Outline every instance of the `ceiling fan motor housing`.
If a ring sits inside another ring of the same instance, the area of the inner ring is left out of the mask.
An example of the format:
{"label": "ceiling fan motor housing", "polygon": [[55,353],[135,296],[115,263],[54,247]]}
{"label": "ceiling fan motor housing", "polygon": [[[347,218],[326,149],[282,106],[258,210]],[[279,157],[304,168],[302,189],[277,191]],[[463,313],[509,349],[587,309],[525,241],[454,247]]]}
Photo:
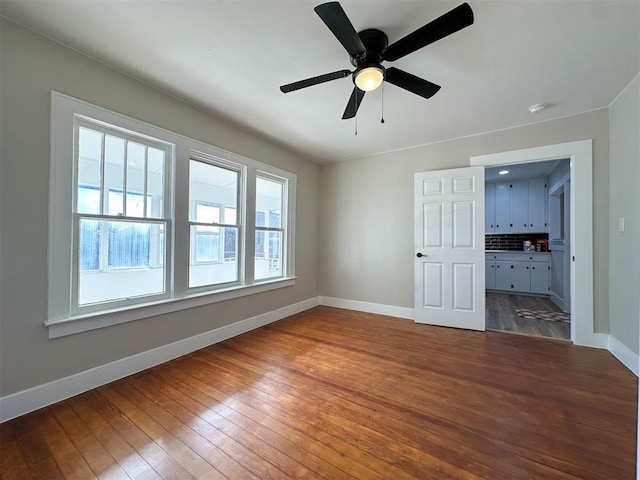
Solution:
{"label": "ceiling fan motor housing", "polygon": [[366,29],[358,32],[358,35],[362,41],[366,49],[364,53],[355,57],[351,56],[350,57],[351,64],[356,67],[357,70],[371,66],[376,66],[381,67],[382,55],[388,44],[388,37],[384,32],[378,29]]}

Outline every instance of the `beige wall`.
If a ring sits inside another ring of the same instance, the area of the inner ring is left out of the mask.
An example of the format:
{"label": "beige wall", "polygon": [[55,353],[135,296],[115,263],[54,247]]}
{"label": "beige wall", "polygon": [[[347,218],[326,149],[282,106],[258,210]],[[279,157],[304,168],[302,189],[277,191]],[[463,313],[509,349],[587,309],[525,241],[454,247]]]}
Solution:
{"label": "beige wall", "polygon": [[[6,21],[2,21],[0,63],[1,138],[0,229],[1,255],[0,397],[259,314],[317,296],[318,209],[319,199],[319,167],[281,148],[256,137],[83,56]],[[42,325],[46,312],[47,231],[49,183],[49,106],[51,89],[290,171],[298,174],[297,197],[297,239],[296,262],[298,278],[296,286],[248,297],[52,340],[48,340],[46,328]]]}
{"label": "beige wall", "polygon": [[413,173],[417,172],[469,166],[469,157],[472,156],[594,138],[594,215],[595,325],[598,332],[608,333],[608,293],[609,289],[608,248],[609,173],[608,114],[606,108],[570,117],[389,153],[323,166],[321,171],[320,258],[319,286],[321,295],[389,305],[413,308],[414,295],[413,274],[414,256],[413,237]]}
{"label": "beige wall", "polygon": [[[610,334],[637,354],[639,338],[638,325],[638,295],[640,291],[640,102],[640,76],[637,76],[609,108],[610,136],[610,183],[609,228],[610,266],[609,304]],[[620,217],[625,217],[625,232],[618,232],[618,221]]]}

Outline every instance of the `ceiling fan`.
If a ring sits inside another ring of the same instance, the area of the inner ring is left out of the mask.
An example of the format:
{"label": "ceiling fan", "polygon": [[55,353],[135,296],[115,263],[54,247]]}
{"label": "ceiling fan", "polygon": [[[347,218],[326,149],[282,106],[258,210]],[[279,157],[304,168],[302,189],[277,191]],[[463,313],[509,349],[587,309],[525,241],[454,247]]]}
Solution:
{"label": "ceiling fan", "polygon": [[280,91],[286,93],[333,80],[345,78],[351,74],[355,86],[345,109],[342,119],[354,118],[366,91],[374,91],[384,80],[427,99],[433,96],[442,87],[394,67],[384,68],[382,61],[393,62],[415,51],[473,24],[474,19],[471,7],[466,3],[462,4],[390,45],[386,34],[378,29],[365,29],[357,33],[339,2],[329,2],[314,7],[315,11],[335,36],[349,54],[351,63],[356,70],[341,70],[310,78],[281,86]]}

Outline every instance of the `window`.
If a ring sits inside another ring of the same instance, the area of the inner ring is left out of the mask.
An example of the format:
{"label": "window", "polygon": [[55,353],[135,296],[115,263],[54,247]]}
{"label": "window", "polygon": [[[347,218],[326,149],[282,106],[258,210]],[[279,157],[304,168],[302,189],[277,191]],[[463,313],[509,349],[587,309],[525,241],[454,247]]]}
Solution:
{"label": "window", "polygon": [[258,176],[256,182],[256,215],[255,248],[255,278],[258,280],[282,276],[282,267],[281,254],[285,231],[283,227],[282,216],[285,184],[283,179],[277,179],[270,177]]}
{"label": "window", "polygon": [[189,187],[191,245],[191,257],[189,271],[189,287],[196,287],[206,285],[214,285],[237,282],[239,278],[239,266],[237,252],[237,239],[240,226],[237,222],[237,214],[241,170],[237,170],[208,161],[191,159]]}
{"label": "window", "polygon": [[49,309],[47,323],[50,337],[73,333],[294,284],[293,243],[295,184],[297,178],[293,174],[53,92],[52,97],[52,165],[49,264]]}
{"label": "window", "polygon": [[166,231],[167,215],[162,209],[165,183],[165,167],[169,153],[168,145],[85,120],[77,119],[74,126],[76,142],[74,168],[77,173],[77,186],[74,213],[79,235],[74,236],[73,249],[78,268],[73,270],[74,298],[74,309],[106,302],[131,302],[132,298],[161,296],[165,295],[167,280],[163,257]]}

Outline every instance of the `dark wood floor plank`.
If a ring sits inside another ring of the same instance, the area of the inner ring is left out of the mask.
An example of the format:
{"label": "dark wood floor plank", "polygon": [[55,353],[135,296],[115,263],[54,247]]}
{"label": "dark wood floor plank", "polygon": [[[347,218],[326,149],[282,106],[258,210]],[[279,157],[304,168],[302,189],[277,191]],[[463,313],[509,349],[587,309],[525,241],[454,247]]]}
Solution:
{"label": "dark wood floor plank", "polygon": [[[128,383],[120,383],[113,386],[118,393],[133,403],[204,459],[227,478],[245,478],[249,480],[256,480],[260,478],[285,478],[286,474],[276,469],[270,464],[263,462],[252,452],[214,428],[198,428],[194,423],[194,417],[190,415],[182,420],[178,418],[178,413],[166,403],[162,404],[157,403],[158,397],[152,399]],[[243,460],[244,465],[236,461],[239,458]],[[245,465],[253,467],[249,470]],[[132,382],[137,383],[135,377]]]}
{"label": "dark wood floor plank", "polygon": [[[345,455],[342,451],[332,448],[323,441],[309,435],[309,431],[301,424],[290,418],[280,418],[269,414],[261,403],[252,399],[249,404],[236,400],[235,396],[213,387],[212,384],[217,387],[221,386],[214,376],[188,369],[190,378],[183,377],[179,362],[165,370],[170,374],[194,385],[219,403],[215,408],[220,408],[220,412],[225,412],[226,408],[230,408],[256,421],[269,429],[290,440],[297,445],[302,446],[315,456],[319,457],[325,462],[334,466],[339,471],[334,471],[334,477],[327,478],[343,478],[350,476],[357,478],[366,478],[377,479],[382,477],[365,465]],[[193,361],[193,356],[191,356],[183,361]]]}
{"label": "dark wood floor plank", "polygon": [[0,478],[10,479],[29,478],[30,476],[29,468],[19,447],[16,439],[13,433],[13,424],[9,423],[0,425]]}
{"label": "dark wood floor plank", "polygon": [[[205,405],[192,398],[165,382],[151,372],[146,372],[135,377],[135,383],[141,392],[156,400],[159,404],[173,412],[184,423],[188,422],[191,427],[205,437],[217,444],[218,434],[212,432],[212,428],[226,435],[228,439],[233,440],[243,447],[238,453],[237,461],[249,459],[246,463],[248,467],[257,462],[262,463],[266,462],[279,468],[278,477],[283,478],[309,478],[313,474],[308,468],[255,435],[253,425],[245,423],[235,424],[224,417],[209,410],[202,412]],[[251,468],[257,475],[264,465]]]}
{"label": "dark wood floor plank", "polygon": [[174,433],[166,429],[152,417],[117,391],[119,385],[111,384],[100,389],[101,394],[158,445],[186,470],[196,478],[225,479],[223,475],[197,453],[177,437],[178,432]]}
{"label": "dark wood floor plank", "polygon": [[[512,455],[510,451],[483,437],[478,437],[478,443],[472,448],[465,447],[465,441],[474,433],[466,429],[458,430],[447,424],[443,425],[430,421],[423,426],[418,418],[405,412],[398,413],[397,408],[390,407],[384,403],[367,400],[361,397],[342,393],[338,394],[312,383],[302,376],[281,375],[273,372],[263,374],[279,385],[278,390],[287,390],[282,385],[288,384],[292,395],[311,400],[321,406],[320,416],[330,415],[336,424],[355,424],[354,429],[362,426],[381,433],[391,438],[403,438],[399,450],[417,460],[420,469],[424,468],[430,459],[425,462],[426,452],[434,452],[438,458],[447,458],[455,455],[455,463],[468,471],[480,474],[487,478],[497,479],[502,477],[499,470],[493,469],[505,464]],[[242,368],[252,370],[252,361],[245,356],[241,359],[235,358],[232,350],[222,351],[222,356],[215,359],[215,363],[222,364],[228,361],[235,369]],[[538,466],[529,464],[521,458],[517,458],[519,462],[525,464],[526,468],[519,472],[523,475],[534,472]],[[389,449],[396,452],[398,446],[390,445]],[[260,372],[264,372],[263,367],[256,367]],[[457,445],[454,450],[450,445]]]}
{"label": "dark wood floor plank", "polygon": [[[433,429],[433,421],[438,419],[432,418],[428,418],[425,424],[424,428],[429,430]],[[445,424],[445,431],[449,431],[457,428],[456,424]],[[419,415],[415,414],[411,417],[410,421],[419,422]],[[464,428],[462,431],[463,435],[468,437],[471,432]],[[485,443],[488,439],[486,438],[481,438],[480,441]],[[361,395],[355,394],[359,398],[361,398]],[[532,467],[529,465],[527,468],[530,470]],[[406,406],[403,410],[407,411]],[[368,405],[368,408],[371,408],[371,405]],[[398,408],[398,406],[396,405],[393,407]],[[544,471],[544,467],[540,466]],[[457,441],[452,443],[457,444]],[[215,361],[219,363],[219,360]],[[372,402],[375,403],[375,401]],[[450,449],[450,443],[449,446]],[[492,477],[495,478],[495,476]]]}
{"label": "dark wood floor plank", "polygon": [[168,479],[191,480],[195,478],[155,442],[125,416],[101,394],[102,387],[82,395],[96,412],[100,414],[131,446],[162,478]]}
{"label": "dark wood floor plank", "polygon": [[104,448],[96,437],[91,432],[77,415],[70,407],[67,402],[61,402],[51,407],[51,411],[59,424],[75,447],[85,460],[93,472],[98,477],[108,475],[112,477],[128,478],[128,476],[112,456]]}
{"label": "dark wood floor plank", "polygon": [[42,418],[47,415],[44,410],[40,410],[31,414],[23,416],[9,422],[2,427],[9,426],[13,431],[14,437],[26,463],[30,473],[28,478],[39,479],[63,479],[64,476],[51,453],[39,428]]}
{"label": "dark wood floor plank", "polygon": [[208,385],[188,377],[176,364],[163,366],[160,378],[177,389],[207,408],[202,409],[199,414],[210,423],[218,422],[222,418],[239,427],[246,430],[261,440],[279,449],[292,458],[308,467],[313,473],[312,478],[341,479],[352,479],[355,478],[336,467],[311,451],[316,450],[310,442],[301,442],[299,437],[286,426],[271,422],[267,425],[263,425],[263,416],[249,407],[235,409],[222,403],[218,392],[213,391]]}
{"label": "dark wood floor plank", "polygon": [[[43,437],[53,457],[63,473],[66,479],[90,479],[96,477],[82,455],[76,448],[57,421],[54,414],[43,416],[39,427]],[[55,404],[51,409],[57,408]]]}
{"label": "dark wood floor plank", "polygon": [[[637,411],[637,378],[606,351],[574,346],[568,343],[493,332],[473,332],[420,325],[400,319],[326,307],[317,307],[9,422],[0,427],[2,478],[90,478],[191,479],[195,478],[256,479],[468,479],[622,480],[634,478]],[[522,305],[536,306],[524,298]]]}
{"label": "dark wood floor plank", "polygon": [[122,437],[119,432],[112,427],[99,413],[92,409],[86,400],[87,395],[80,395],[66,401],[69,405],[96,438],[100,440],[102,445],[119,464],[129,477],[139,480],[158,480],[162,478]]}

